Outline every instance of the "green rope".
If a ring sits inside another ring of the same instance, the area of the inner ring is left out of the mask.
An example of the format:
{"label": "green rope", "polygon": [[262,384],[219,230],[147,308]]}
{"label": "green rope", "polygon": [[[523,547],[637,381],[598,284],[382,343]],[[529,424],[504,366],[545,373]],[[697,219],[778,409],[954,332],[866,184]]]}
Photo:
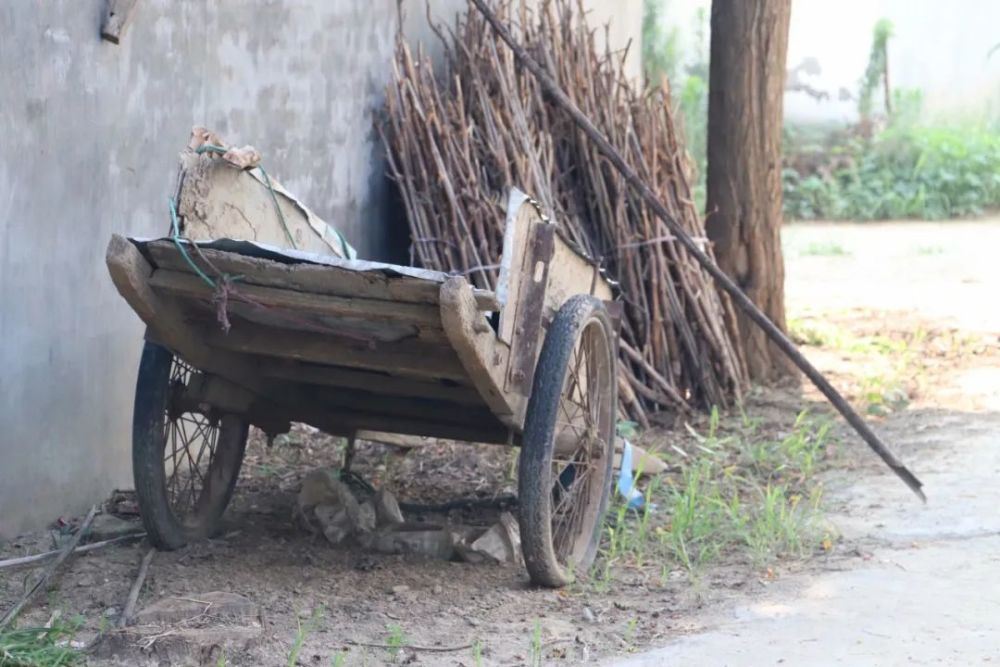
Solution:
{"label": "green rope", "polygon": [[187,263],[201,279],[214,289],[217,287],[215,281],[197,266],[191,258],[184,247],[180,233],[177,213],[176,204],[173,198],[168,199],[173,231],[172,239],[183,257]]}
{"label": "green rope", "polygon": [[[293,249],[297,249],[297,246],[291,233],[288,227],[284,216],[277,199],[275,191],[269,176],[262,166],[258,165],[257,168],[263,177],[270,194],[274,207],[284,232]],[[206,152],[210,152],[218,154],[223,154],[228,151],[225,147],[212,144],[204,144],[196,149],[196,154],[202,154]],[[343,244],[343,237],[341,239]]]}

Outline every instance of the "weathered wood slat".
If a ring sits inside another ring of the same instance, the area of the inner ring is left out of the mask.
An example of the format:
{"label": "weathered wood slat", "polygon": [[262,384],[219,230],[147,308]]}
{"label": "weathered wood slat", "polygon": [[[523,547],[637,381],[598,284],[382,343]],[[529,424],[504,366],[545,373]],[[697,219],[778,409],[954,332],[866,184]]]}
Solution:
{"label": "weathered wood slat", "polygon": [[468,386],[402,377],[362,370],[281,360],[260,361],[256,367],[264,377],[295,382],[302,384],[336,387],[348,390],[355,389],[377,392],[392,396],[425,397],[445,401],[459,405],[483,405],[483,401],[475,391],[471,391]]}
{"label": "weathered wood slat", "polygon": [[506,389],[525,397],[530,396],[536,362],[545,330],[544,321],[552,317],[554,313],[546,311],[550,277],[560,269],[552,263],[556,235],[554,225],[537,220],[528,230],[528,245],[524,252],[526,256],[519,278],[520,288],[518,301],[511,304],[515,321],[510,368],[506,380]]}
{"label": "weathered wood slat", "polygon": [[338,411],[362,412],[383,415],[388,418],[411,419],[451,425],[462,425],[472,428],[499,421],[482,402],[477,406],[468,405],[458,408],[453,404],[429,398],[392,396],[359,390],[345,391],[333,388],[315,387],[310,393],[328,409]]}
{"label": "weathered wood slat", "polygon": [[101,29],[101,35],[102,39],[117,45],[124,36],[137,4],[137,0],[109,0]]}
{"label": "weathered wood slat", "polygon": [[[295,312],[359,318],[381,322],[401,322],[429,328],[441,328],[441,320],[438,307],[430,304],[396,303],[383,300],[333,296],[248,284],[243,280],[233,286],[236,292],[265,307],[287,309]],[[160,269],[153,272],[149,282],[155,290],[186,297],[209,299],[213,296],[213,289],[198,277],[190,273]]]}
{"label": "weathered wood slat", "polygon": [[284,387],[277,391],[263,381],[254,368],[238,355],[209,348],[187,322],[186,315],[171,298],[163,298],[154,293],[147,281],[154,269],[134,245],[123,237],[114,234],[107,248],[106,261],[112,280],[119,292],[149,328],[149,337],[179,354],[187,361],[203,372],[219,375],[249,390],[261,398],[261,409],[273,408],[277,418],[295,421],[305,421],[332,433],[344,433],[342,423],[333,417],[309,396],[296,387]]}
{"label": "weathered wood slat", "polygon": [[235,325],[228,334],[215,327],[204,327],[201,333],[202,343],[215,349],[246,354],[287,359],[385,372],[402,376],[467,381],[467,373],[453,351],[444,345],[438,346],[410,341],[380,343],[359,341],[327,334],[271,328],[261,326],[245,327]]}
{"label": "weathered wood slat", "polygon": [[[341,267],[304,263],[290,264],[204,248],[199,252],[220,271],[233,276],[240,275],[242,284],[279,288],[340,297],[390,301],[394,303],[438,304],[440,282],[408,276],[390,275],[380,271],[360,271]],[[190,273],[190,268],[173,243],[169,241],[152,241],[145,246],[157,268]],[[478,310],[495,311],[499,309],[493,292],[478,290],[474,294]]]}
{"label": "weathered wood slat", "polygon": [[[495,444],[506,444],[512,441],[510,430],[496,418],[474,425],[454,424],[431,420],[387,415],[383,412],[354,409],[342,409],[326,405],[317,409],[315,405],[306,402],[290,407],[291,420],[312,424],[331,434],[349,436],[361,430],[367,430]],[[294,394],[298,389],[293,385],[277,383],[267,389],[268,394]]]}
{"label": "weathered wood slat", "polygon": [[469,378],[491,410],[508,424],[519,427],[523,422],[523,403],[518,396],[503,392],[504,381],[509,357],[509,349],[501,343],[481,313],[477,312],[470,285],[464,278],[456,277],[449,280],[441,287],[440,304],[442,320],[446,333]]}

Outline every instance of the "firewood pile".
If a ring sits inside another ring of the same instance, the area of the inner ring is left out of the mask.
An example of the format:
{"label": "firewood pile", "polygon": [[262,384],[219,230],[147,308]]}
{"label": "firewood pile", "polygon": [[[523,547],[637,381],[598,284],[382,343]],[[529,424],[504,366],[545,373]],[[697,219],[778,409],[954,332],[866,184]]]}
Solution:
{"label": "firewood pile", "polygon": [[[475,10],[460,18],[454,28],[437,30],[445,50],[444,67],[435,70],[428,56],[398,40],[393,79],[387,92],[387,112],[379,127],[387,148],[389,172],[398,185],[412,234],[412,260],[427,268],[464,274],[478,287],[493,289],[498,278],[506,197],[513,185],[531,194],[568,236],[605,267],[621,285],[625,307],[621,338],[620,395],[622,415],[645,425],[652,412],[729,404],[746,384],[745,364],[733,342],[735,325],[729,298],[717,292],[710,278],[568,118],[546,98],[531,75],[515,66],[514,57]],[[689,164],[676,131],[667,88],[641,92],[625,72],[624,54],[599,47],[600,35],[587,26],[581,8],[571,0],[551,0],[534,10],[517,0],[496,7],[522,43],[554,73],[561,86],[647,181],[686,230],[695,238],[705,239],[703,222],[692,199]]]}

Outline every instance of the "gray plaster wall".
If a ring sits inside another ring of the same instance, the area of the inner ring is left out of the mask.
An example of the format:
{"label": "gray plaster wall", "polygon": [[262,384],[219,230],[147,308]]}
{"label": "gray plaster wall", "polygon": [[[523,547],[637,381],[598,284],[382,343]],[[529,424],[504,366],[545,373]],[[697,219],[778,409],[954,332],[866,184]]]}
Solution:
{"label": "gray plaster wall", "polygon": [[[339,227],[365,258],[388,254],[391,213],[371,119],[389,75],[397,15],[396,0],[141,0],[121,46],[98,39],[105,0],[4,0],[0,10],[0,540],[86,507],[116,486],[131,487],[129,444],[132,396],[143,327],[110,285],[102,257],[110,234],[161,235],[168,229],[167,198],[172,192],[176,156],[193,125],[202,124],[220,133],[229,143],[253,143],[262,153],[265,167],[327,220]],[[407,36],[413,40],[429,38],[422,2],[408,2]],[[465,0],[432,0],[434,15],[446,19],[465,6]],[[635,31],[618,29],[615,34],[638,35],[640,0],[627,0]],[[592,3],[603,21],[619,3]]]}

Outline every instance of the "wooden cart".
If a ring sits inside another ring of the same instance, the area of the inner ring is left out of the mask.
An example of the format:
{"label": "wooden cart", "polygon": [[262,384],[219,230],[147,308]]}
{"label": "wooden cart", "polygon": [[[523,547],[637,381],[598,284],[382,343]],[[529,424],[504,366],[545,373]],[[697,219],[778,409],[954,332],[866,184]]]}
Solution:
{"label": "wooden cart", "polygon": [[616,319],[611,287],[592,262],[566,242],[524,194],[513,192],[508,212],[497,292],[474,289],[465,278],[415,268],[314,255],[232,240],[197,242],[175,238],[142,241],[114,235],[107,249],[107,265],[117,289],[148,327],[134,399],[133,464],[140,509],[151,540],[158,548],[173,549],[215,530],[233,492],[251,423],[271,434],[285,432],[291,422],[305,422],[333,434],[352,436],[361,431],[378,431],[520,446],[518,509],[523,552],[533,582],[560,587],[593,562],[611,486],[616,402]]}

